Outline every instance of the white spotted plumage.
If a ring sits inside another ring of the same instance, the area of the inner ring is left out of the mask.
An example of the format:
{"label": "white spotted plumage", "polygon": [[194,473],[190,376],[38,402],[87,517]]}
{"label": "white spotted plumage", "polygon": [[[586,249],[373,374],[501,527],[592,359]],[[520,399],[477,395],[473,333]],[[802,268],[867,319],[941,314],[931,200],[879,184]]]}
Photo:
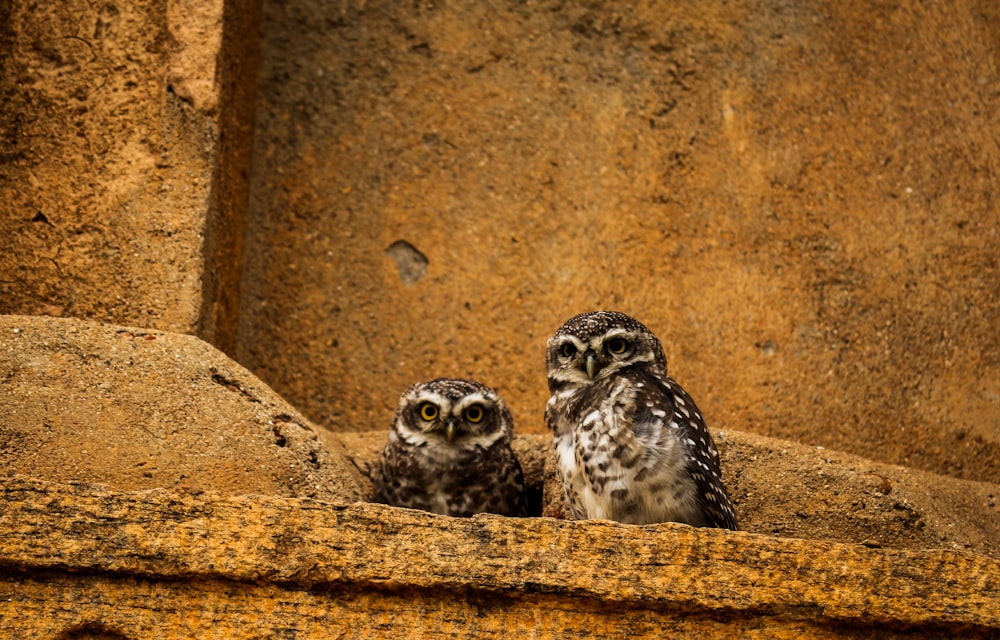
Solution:
{"label": "white spotted plumage", "polygon": [[701,414],[688,394],[666,374],[666,363],[659,341],[643,324],[618,312],[592,312],[571,318],[549,339],[547,360],[549,386],[552,393],[546,407],[546,421],[554,436],[557,464],[572,512],[576,519],[598,518],[638,524],[673,521],[694,525],[737,529],[736,516],[721,479],[718,454]]}

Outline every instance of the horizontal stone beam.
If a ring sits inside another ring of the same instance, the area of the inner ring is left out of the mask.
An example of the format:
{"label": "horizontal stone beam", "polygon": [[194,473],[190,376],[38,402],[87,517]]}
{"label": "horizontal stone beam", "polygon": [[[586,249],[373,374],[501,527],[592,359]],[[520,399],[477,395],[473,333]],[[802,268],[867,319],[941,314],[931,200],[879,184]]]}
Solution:
{"label": "horizontal stone beam", "polygon": [[[860,628],[959,630],[974,637],[1000,628],[1000,560],[949,550],[904,551],[695,528],[679,525],[634,526],[605,522],[571,522],[546,518],[512,519],[486,515],[462,520],[367,503],[339,505],[306,499],[151,491],[121,492],[100,486],[12,478],[5,480],[0,501],[0,570],[0,632],[13,636],[44,623],[24,617],[25,610],[48,624],[93,624],[125,634],[134,625],[176,625],[178,616],[156,608],[193,612],[184,633],[195,633],[203,623],[234,629],[232,637],[250,637],[268,623],[267,612],[300,603],[271,622],[312,627],[314,614],[297,617],[295,607],[371,607],[382,612],[400,608],[400,624],[424,624],[438,630],[428,637],[473,637],[474,632],[441,633],[448,620],[466,630],[476,616],[498,620],[473,603],[483,601],[525,626],[557,609],[569,625],[608,625],[611,621],[659,619],[711,625],[745,619],[774,629],[840,629],[832,637],[851,637]],[[331,616],[323,624],[324,633],[360,624],[356,618]],[[72,589],[88,593],[84,605],[68,607],[63,604]],[[264,618],[251,625],[239,622],[256,606]],[[406,631],[376,616],[365,623],[389,625],[381,630]],[[257,605],[245,601],[247,593],[260,593]],[[92,602],[101,615],[81,615]],[[120,609],[110,605],[117,600],[134,604]],[[243,593],[234,601],[224,594]]]}

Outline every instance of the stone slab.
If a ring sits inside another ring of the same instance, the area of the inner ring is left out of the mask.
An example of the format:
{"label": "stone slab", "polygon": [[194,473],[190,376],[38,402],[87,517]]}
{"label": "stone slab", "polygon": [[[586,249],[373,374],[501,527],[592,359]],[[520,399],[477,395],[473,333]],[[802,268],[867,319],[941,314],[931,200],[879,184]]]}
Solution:
{"label": "stone slab", "polygon": [[604,637],[731,637],[740,630],[754,637],[876,638],[992,637],[1000,628],[1000,561],[964,552],[887,550],[674,525],[634,526],[605,522],[569,522],[546,518],[513,519],[491,516],[458,519],[373,504],[335,505],[313,500],[256,496],[228,497],[213,493],[196,495],[166,491],[122,492],[90,485],[65,485],[8,477],[0,490],[0,632],[13,636],[28,633],[49,637],[69,631],[123,638],[252,638],[292,635],[298,638],[364,637],[398,635],[435,638],[508,637],[519,634],[552,639],[574,633]]}
{"label": "stone slab", "polygon": [[344,457],[342,447],[321,441],[316,427],[257,378],[216,349],[194,336],[72,319],[31,316],[0,316],[0,471],[5,474],[22,474],[54,481],[100,482],[122,489],[174,488],[197,491],[209,489],[232,494],[256,493],[351,500],[359,495],[357,471]]}

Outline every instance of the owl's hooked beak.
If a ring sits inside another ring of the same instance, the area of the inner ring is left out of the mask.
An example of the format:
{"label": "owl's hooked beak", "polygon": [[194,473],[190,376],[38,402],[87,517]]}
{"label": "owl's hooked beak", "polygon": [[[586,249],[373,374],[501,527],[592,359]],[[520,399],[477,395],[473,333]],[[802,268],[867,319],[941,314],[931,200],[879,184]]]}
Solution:
{"label": "owl's hooked beak", "polygon": [[453,417],[449,417],[445,422],[446,427],[445,431],[447,440],[450,444],[453,441],[457,433],[457,419]]}
{"label": "owl's hooked beak", "polygon": [[593,380],[598,370],[597,355],[592,351],[589,350],[585,355],[586,359],[586,369],[589,379]]}

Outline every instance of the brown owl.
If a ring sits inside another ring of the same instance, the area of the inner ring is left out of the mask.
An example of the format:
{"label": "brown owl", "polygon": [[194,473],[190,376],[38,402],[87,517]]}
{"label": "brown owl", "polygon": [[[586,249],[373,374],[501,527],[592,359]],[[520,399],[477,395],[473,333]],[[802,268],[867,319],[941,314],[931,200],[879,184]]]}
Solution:
{"label": "brown owl", "polygon": [[622,313],[599,311],[579,315],[566,322],[548,341],[547,358],[548,383],[551,394],[545,413],[547,425],[553,431],[557,464],[571,509],[576,519],[605,519],[637,524],[673,521],[703,526],[738,529],[735,513],[722,481],[718,454],[702,415],[689,395],[667,375],[666,362],[659,340],[643,324]]}
{"label": "brown owl", "polygon": [[504,402],[495,391],[475,381],[443,378],[413,385],[402,394],[386,444],[374,472],[375,501],[447,515],[465,517],[485,512],[511,516],[526,516],[525,486],[521,468],[510,447],[513,425],[512,417]]}

